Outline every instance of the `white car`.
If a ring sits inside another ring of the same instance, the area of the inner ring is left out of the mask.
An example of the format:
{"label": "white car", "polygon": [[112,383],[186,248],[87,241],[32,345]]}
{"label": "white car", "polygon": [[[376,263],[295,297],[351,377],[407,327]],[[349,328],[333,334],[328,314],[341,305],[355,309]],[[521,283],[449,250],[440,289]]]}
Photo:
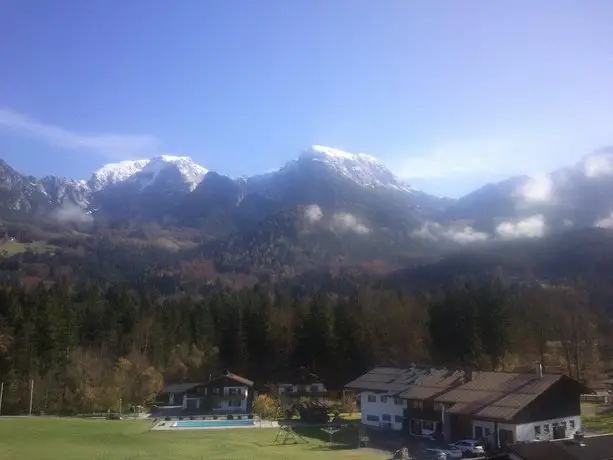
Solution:
{"label": "white car", "polygon": [[478,456],[485,455],[485,450],[481,442],[476,440],[468,439],[463,440],[453,444],[454,447],[462,451],[464,455],[473,456]]}
{"label": "white car", "polygon": [[439,448],[426,448],[425,453],[426,458],[431,459],[442,460],[459,459],[463,457],[463,451],[457,448],[453,445],[448,445],[450,446]]}

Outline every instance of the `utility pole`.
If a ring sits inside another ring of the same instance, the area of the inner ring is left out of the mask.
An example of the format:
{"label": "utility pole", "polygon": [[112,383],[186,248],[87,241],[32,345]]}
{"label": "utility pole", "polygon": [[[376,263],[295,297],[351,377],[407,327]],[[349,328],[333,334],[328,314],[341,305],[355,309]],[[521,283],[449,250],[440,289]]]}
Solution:
{"label": "utility pole", "polygon": [[3,394],[4,386],[4,382],[1,382],[0,387],[0,416],[1,414],[2,406]]}
{"label": "utility pole", "polygon": [[29,414],[31,417],[32,413],[33,397],[33,393],[34,383],[33,379],[31,379],[30,397],[29,410]]}

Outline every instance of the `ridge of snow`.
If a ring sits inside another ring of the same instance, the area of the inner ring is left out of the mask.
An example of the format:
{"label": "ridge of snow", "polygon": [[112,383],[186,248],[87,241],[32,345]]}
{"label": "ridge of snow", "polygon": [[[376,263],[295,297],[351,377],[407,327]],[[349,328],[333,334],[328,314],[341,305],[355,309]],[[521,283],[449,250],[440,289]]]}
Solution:
{"label": "ridge of snow", "polygon": [[338,149],[321,145],[314,145],[305,150],[296,162],[307,160],[324,162],[328,166],[336,172],[343,176],[364,187],[379,188],[388,188],[411,193],[415,192],[415,190],[396,176],[379,160],[375,157],[367,154],[361,153],[355,154]]}
{"label": "ridge of snow", "polygon": [[143,159],[145,160],[130,160],[107,164],[98,169],[94,172],[90,181],[92,188],[98,190],[108,185],[125,181],[144,168],[148,164],[150,160]]}
{"label": "ridge of snow", "polygon": [[154,184],[161,173],[171,165],[176,168],[183,180],[189,187],[191,192],[201,182],[209,170],[194,162],[190,157],[184,156],[178,156],[162,155],[153,158],[148,162],[146,166],[139,171],[133,176],[134,180],[138,180],[142,190]]}
{"label": "ridge of snow", "polygon": [[123,161],[115,163],[106,164],[94,172],[89,182],[91,189],[97,191],[109,185],[131,181],[138,184],[142,190],[154,184],[160,175],[162,173],[169,168],[176,168],[182,179],[183,183],[187,185],[192,190],[199,184],[208,172],[208,170],[194,162],[190,157],[186,156],[161,155],[148,159]]}

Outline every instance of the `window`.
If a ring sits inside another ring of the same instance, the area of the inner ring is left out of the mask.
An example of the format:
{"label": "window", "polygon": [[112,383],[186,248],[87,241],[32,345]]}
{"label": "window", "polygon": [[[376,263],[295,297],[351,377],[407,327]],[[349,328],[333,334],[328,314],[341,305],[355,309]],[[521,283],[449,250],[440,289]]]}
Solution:
{"label": "window", "polygon": [[395,418],[395,422],[398,423],[404,423],[404,417],[399,415],[396,415]]}
{"label": "window", "polygon": [[403,400],[399,398],[395,397],[397,398],[394,398],[394,404],[397,405],[401,405],[403,404]]}
{"label": "window", "polygon": [[575,422],[574,420],[570,420],[569,423],[569,425],[571,429],[575,429]]}
{"label": "window", "polygon": [[310,387],[310,391],[314,393],[319,392],[320,390],[318,385],[313,385]]}
{"label": "window", "polygon": [[443,404],[441,403],[434,403],[433,407],[434,409],[434,410],[438,411],[442,410],[443,406]]}
{"label": "window", "polygon": [[539,437],[541,434],[541,427],[540,425],[536,425],[534,428],[534,435],[535,437]]}
{"label": "window", "polygon": [[543,426],[543,430],[545,434],[549,434],[550,432],[550,428],[549,424],[544,424]]}
{"label": "window", "polygon": [[374,395],[368,395],[368,402],[374,402],[372,403],[376,402],[376,396]]}
{"label": "window", "polygon": [[434,431],[435,427],[434,426],[434,422],[428,420],[424,420],[423,422],[422,420],[422,430]]}
{"label": "window", "polygon": [[412,403],[412,407],[417,409],[422,408],[422,402],[418,400],[413,400]]}
{"label": "window", "polygon": [[366,420],[372,422],[377,422],[379,421],[379,417],[375,415],[367,414],[366,416]]}
{"label": "window", "polygon": [[382,396],[384,395],[380,396],[380,399],[382,403],[386,403],[388,398],[387,396]]}
{"label": "window", "polygon": [[212,389],[212,394],[215,395],[219,395],[220,393],[220,388],[216,387]]}
{"label": "window", "polygon": [[389,422],[391,421],[391,416],[388,414],[383,414],[382,417],[382,421]]}
{"label": "window", "polygon": [[567,429],[567,423],[568,422],[564,421],[560,423],[562,424],[561,425],[566,432]]}
{"label": "window", "polygon": [[557,422],[553,422],[555,423],[552,423],[552,426],[555,431],[555,428],[557,428],[559,424]]}
{"label": "window", "polygon": [[227,390],[227,394],[230,395],[237,395],[239,392],[240,391],[236,388],[228,388]]}

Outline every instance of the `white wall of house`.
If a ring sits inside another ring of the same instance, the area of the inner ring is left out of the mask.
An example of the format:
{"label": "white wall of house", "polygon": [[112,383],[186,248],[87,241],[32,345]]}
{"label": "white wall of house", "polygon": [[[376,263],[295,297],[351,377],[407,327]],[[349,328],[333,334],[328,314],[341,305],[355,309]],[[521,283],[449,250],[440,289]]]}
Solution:
{"label": "white wall of house", "polygon": [[545,420],[531,423],[514,425],[515,441],[520,442],[533,440],[537,438],[543,440],[553,439],[553,428],[554,424],[558,426],[565,426],[565,438],[571,438],[577,430],[581,431],[581,419],[580,414],[572,417],[567,417],[556,419]]}
{"label": "white wall of house", "polygon": [[361,411],[361,420],[364,425],[376,427],[386,426],[394,430],[401,430],[403,426],[404,412],[407,402],[399,398],[386,394],[365,391],[360,393]]}
{"label": "white wall of house", "polygon": [[[248,387],[244,386],[223,387],[223,398],[216,401],[216,406],[211,409],[215,411],[226,412],[247,412],[248,391]],[[188,409],[188,401],[195,401],[195,408],[200,409],[204,407],[204,403],[206,396],[199,396],[189,398],[184,393],[182,405],[184,409]],[[212,389],[207,388],[205,391],[205,395]],[[192,408],[194,403],[193,402],[191,406]],[[211,393],[213,396],[215,393]]]}

